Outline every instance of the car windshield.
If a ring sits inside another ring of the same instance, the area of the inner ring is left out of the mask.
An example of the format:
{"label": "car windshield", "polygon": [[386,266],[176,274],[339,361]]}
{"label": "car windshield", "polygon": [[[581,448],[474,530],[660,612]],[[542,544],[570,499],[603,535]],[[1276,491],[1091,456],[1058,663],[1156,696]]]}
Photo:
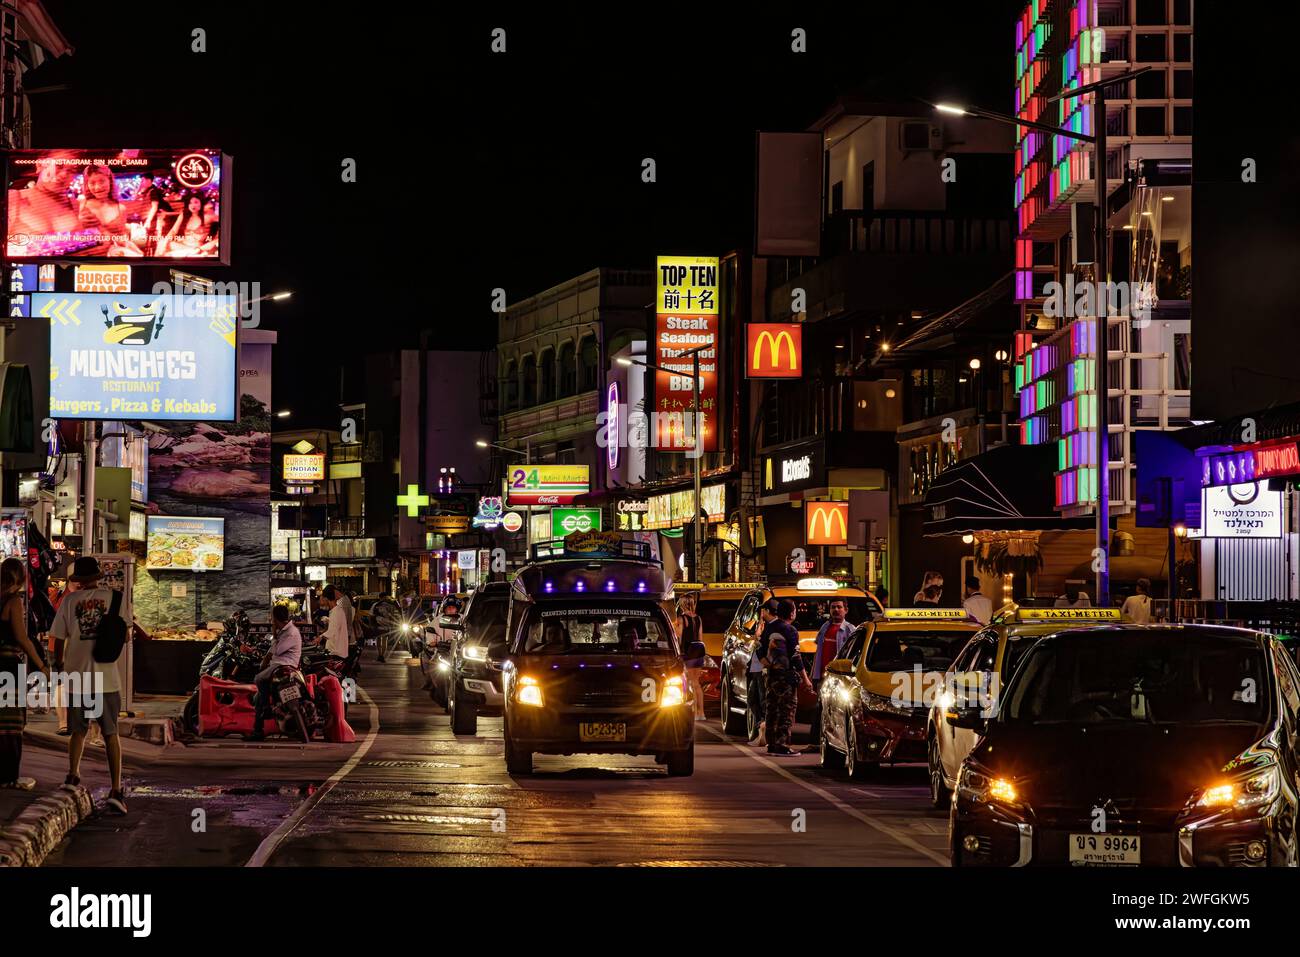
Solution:
{"label": "car windshield", "polygon": [[547,609],[539,612],[529,623],[524,637],[522,652],[533,654],[582,654],[605,653],[627,654],[646,653],[676,653],[675,641],[659,619],[646,609]]}
{"label": "car windshield", "polygon": [[910,671],[919,666],[924,671],[946,671],[963,647],[970,641],[971,633],[967,631],[951,630],[946,631],[917,629],[905,631],[894,629],[876,631],[868,651],[866,670],[877,672]]}
{"label": "car windshield", "polygon": [[508,607],[508,595],[483,595],[477,597],[471,605],[466,617],[465,623],[468,637],[476,639],[485,636],[490,640],[504,632]]}
{"label": "car windshield", "polygon": [[815,634],[824,622],[829,619],[829,606],[831,601],[843,601],[847,604],[846,621],[855,626],[871,620],[878,610],[876,603],[865,596],[847,597],[794,596],[791,600],[795,601],[796,613],[795,625],[800,632],[811,631]]}
{"label": "car windshield", "polygon": [[721,633],[727,631],[735,615],[740,599],[735,597],[728,599],[707,599],[698,601],[698,611],[702,624],[702,630],[707,633]]}
{"label": "car windshield", "polygon": [[1163,631],[1119,631],[1059,635],[1036,644],[1023,661],[1012,682],[1002,720],[1012,724],[1105,723],[1196,724],[1243,723],[1262,725],[1269,720],[1272,699],[1263,649],[1253,638]]}

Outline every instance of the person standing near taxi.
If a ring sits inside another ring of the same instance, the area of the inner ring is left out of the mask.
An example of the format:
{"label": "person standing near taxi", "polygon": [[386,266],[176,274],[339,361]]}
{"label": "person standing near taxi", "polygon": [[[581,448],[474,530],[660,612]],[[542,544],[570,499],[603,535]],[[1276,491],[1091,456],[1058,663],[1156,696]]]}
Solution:
{"label": "person standing near taxi", "polygon": [[987,625],[991,620],[993,611],[992,601],[981,593],[980,579],[974,574],[966,576],[966,594],[963,602],[963,606],[969,615],[983,625]]}
{"label": "person standing near taxi", "polygon": [[773,623],[764,641],[760,641],[760,655],[766,669],[766,715],[767,753],[779,756],[789,756],[797,753],[788,746],[797,704],[797,691],[805,677],[802,658],[799,652],[799,633],[793,622],[797,613],[795,603],[788,599],[781,599],[778,608],[778,621]]}
{"label": "person standing near taxi", "polygon": [[772,598],[762,604],[759,609],[760,625],[758,634],[748,662],[746,681],[746,703],[751,715],[748,726],[754,730],[749,739],[752,744],[765,745],[766,700],[765,695],[765,676],[761,650],[763,641],[769,636],[771,627],[778,619],[779,599]]}
{"label": "person standing near taxi", "polygon": [[816,636],[816,650],[813,662],[811,679],[814,692],[817,697],[810,734],[814,742],[819,740],[821,717],[820,689],[826,664],[837,657],[837,652],[853,633],[855,626],[846,621],[847,604],[845,600],[836,598],[829,603],[829,619],[823,623]]}

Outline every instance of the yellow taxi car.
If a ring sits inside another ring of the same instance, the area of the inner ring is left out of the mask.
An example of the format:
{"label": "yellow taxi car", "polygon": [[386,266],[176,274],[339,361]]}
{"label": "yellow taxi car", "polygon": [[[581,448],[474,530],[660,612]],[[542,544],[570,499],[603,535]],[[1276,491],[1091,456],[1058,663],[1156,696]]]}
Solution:
{"label": "yellow taxi car", "polygon": [[822,711],[820,750],[822,768],[845,768],[850,778],[864,777],[866,771],[883,763],[920,762],[926,760],[926,732],[931,706],[940,693],[944,674],[982,626],[962,608],[892,608],[876,619],[859,626],[824,671],[820,692]]}
{"label": "yellow taxi car", "polygon": [[[770,598],[791,599],[796,605],[795,625],[800,635],[800,650],[810,674],[816,647],[816,634],[829,618],[829,605],[832,600],[844,600],[847,606],[846,621],[854,625],[869,621],[883,612],[883,606],[875,596],[864,589],[829,578],[812,577],[789,582],[754,586],[742,597],[722,640],[720,689],[723,730],[729,735],[755,737],[758,718],[748,707],[748,673],[752,654],[761,628],[759,609]],[[816,698],[801,689],[798,695],[799,712],[809,712],[816,704]]]}
{"label": "yellow taxi car", "polygon": [[926,730],[926,745],[932,805],[935,809],[948,807],[959,770],[981,735],[979,721],[969,720],[975,716],[990,717],[999,694],[1028,650],[1041,638],[1074,626],[1081,627],[1125,620],[1116,608],[1039,608],[1021,607],[1011,603],[995,613],[989,625],[976,635],[954,660],[945,678],[939,696],[933,701]]}
{"label": "yellow taxi car", "polygon": [[[674,586],[678,600],[683,594],[694,593],[697,601],[697,612],[701,619],[702,640],[709,656],[719,663],[723,660],[723,650],[726,634],[736,616],[738,607],[748,594],[763,587],[761,583],[739,583],[723,582],[698,585],[692,589],[686,588],[680,582]],[[707,706],[716,703],[720,696],[720,668],[701,670],[700,679]]]}

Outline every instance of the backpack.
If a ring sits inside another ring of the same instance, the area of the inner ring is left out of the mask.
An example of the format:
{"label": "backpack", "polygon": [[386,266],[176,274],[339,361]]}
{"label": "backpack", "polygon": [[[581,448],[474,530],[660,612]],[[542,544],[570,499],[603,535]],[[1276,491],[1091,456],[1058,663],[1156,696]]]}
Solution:
{"label": "backpack", "polygon": [[127,640],[127,625],[120,613],[122,595],[121,591],[113,591],[108,612],[100,621],[96,629],[92,654],[94,661],[104,664],[110,664],[116,662],[120,656]]}

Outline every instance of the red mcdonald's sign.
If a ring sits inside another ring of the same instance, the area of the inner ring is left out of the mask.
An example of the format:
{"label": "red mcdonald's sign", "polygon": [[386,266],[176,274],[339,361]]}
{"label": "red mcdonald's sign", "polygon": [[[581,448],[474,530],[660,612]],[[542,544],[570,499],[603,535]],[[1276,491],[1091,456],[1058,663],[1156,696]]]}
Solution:
{"label": "red mcdonald's sign", "polygon": [[847,521],[848,517],[848,502],[832,502],[810,501],[805,503],[806,525],[806,544],[811,545],[821,545],[842,546],[848,543]]}
{"label": "red mcdonald's sign", "polygon": [[752,323],[747,325],[747,378],[800,378],[803,372],[802,357],[802,325],[797,323],[768,324],[764,323]]}

